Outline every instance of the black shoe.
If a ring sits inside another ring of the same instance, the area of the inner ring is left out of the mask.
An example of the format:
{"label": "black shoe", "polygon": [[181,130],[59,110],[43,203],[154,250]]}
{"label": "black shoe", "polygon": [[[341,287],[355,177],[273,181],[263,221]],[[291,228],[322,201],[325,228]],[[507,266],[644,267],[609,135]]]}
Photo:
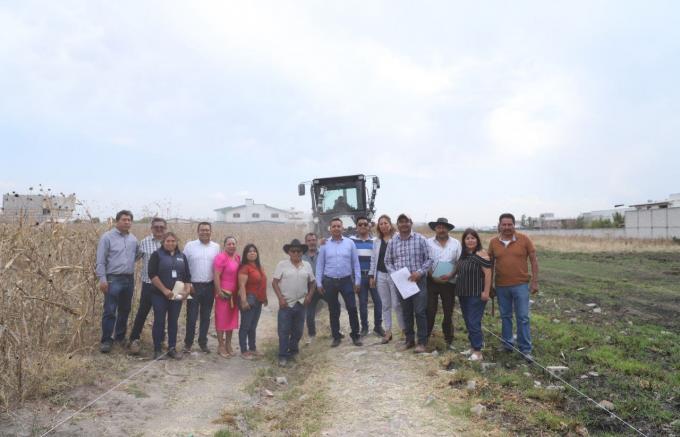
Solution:
{"label": "black shoe", "polygon": [[363,346],[363,344],[360,339],[361,338],[355,338],[352,340],[354,345],[357,346]]}
{"label": "black shoe", "polygon": [[338,347],[341,343],[341,338],[337,338],[333,339],[332,344],[331,342],[331,347]]}
{"label": "black shoe", "polygon": [[165,360],[167,359],[167,355],[165,354],[160,350],[156,350],[155,352],[154,350],[154,360]]}
{"label": "black shoe", "polygon": [[199,345],[200,348],[202,352],[206,353],[204,354],[209,354],[211,352],[209,348],[205,344],[203,345]]}
{"label": "black shoe", "polygon": [[375,335],[379,336],[380,337],[384,337],[385,335],[385,330],[381,327],[375,327],[373,331]]}
{"label": "black shoe", "polygon": [[366,328],[362,328],[360,332],[360,336],[362,336],[363,337],[368,335],[368,327],[364,327]]}
{"label": "black shoe", "polygon": [[178,354],[175,348],[169,348],[167,354],[168,357],[175,359],[181,359],[181,355]]}
{"label": "black shoe", "polygon": [[103,353],[108,353],[111,351],[112,347],[112,343],[110,342],[104,342],[100,344],[100,352]]}

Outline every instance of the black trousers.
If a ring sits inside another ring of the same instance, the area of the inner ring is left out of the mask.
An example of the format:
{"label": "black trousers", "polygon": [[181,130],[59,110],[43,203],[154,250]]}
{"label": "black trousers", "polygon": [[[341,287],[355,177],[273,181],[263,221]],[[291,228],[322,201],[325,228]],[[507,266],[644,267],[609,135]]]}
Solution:
{"label": "black trousers", "polygon": [[428,276],[427,280],[428,294],[427,314],[428,332],[428,338],[431,334],[435,323],[435,318],[437,314],[439,298],[441,297],[443,312],[442,330],[447,343],[453,342],[453,329],[452,316],[455,303],[455,288],[454,284],[448,283],[438,283],[434,281]]}

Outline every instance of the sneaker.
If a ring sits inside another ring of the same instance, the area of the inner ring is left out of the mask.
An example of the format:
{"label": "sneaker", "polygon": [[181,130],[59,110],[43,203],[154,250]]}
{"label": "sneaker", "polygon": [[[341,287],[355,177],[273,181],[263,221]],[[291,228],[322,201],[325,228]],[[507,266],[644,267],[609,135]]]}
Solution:
{"label": "sneaker", "polygon": [[467,349],[467,350],[460,352],[460,354],[465,356],[469,356],[473,353],[472,349]]}
{"label": "sneaker", "polygon": [[397,348],[398,351],[405,351],[407,350],[415,347],[415,343],[412,341],[405,341],[404,343],[400,344]]}
{"label": "sneaker", "polygon": [[384,337],[385,335],[385,330],[381,327],[375,327],[373,331],[374,334],[379,337]]}
{"label": "sneaker", "polygon": [[483,359],[482,356],[481,352],[475,351],[468,357],[468,361],[480,361]]}
{"label": "sneaker", "polygon": [[368,335],[368,327],[364,327],[366,328],[362,328],[360,332],[360,336],[362,336],[363,337]]}
{"label": "sneaker", "polygon": [[307,345],[311,345],[313,342],[315,338],[315,336],[308,336],[306,339],[305,344]]}
{"label": "sneaker", "polygon": [[457,350],[456,349],[452,342],[448,342],[446,346],[446,350],[453,351]]}
{"label": "sneaker", "polygon": [[199,345],[200,348],[202,352],[206,353],[204,354],[209,354],[211,352],[209,348],[205,344],[203,345]]}
{"label": "sneaker", "polygon": [[278,361],[278,366],[283,368],[287,367],[288,363],[286,359],[284,358],[280,358]]}
{"label": "sneaker", "polygon": [[501,347],[496,348],[496,352],[501,353],[512,353],[514,349],[503,346],[499,346]]}
{"label": "sneaker", "polygon": [[337,347],[341,344],[341,339],[339,338],[333,339],[331,346],[332,348]]}
{"label": "sneaker", "polygon": [[185,354],[190,354],[192,351],[192,346],[189,345],[185,345],[183,348],[182,353]]}
{"label": "sneaker", "polygon": [[179,360],[180,358],[181,360],[181,355],[178,354],[175,348],[169,348],[167,354],[168,357]]}
{"label": "sneaker", "polygon": [[165,360],[167,359],[167,355],[162,352],[163,351],[157,350],[153,352],[155,353],[154,354],[153,359],[156,360]]}
{"label": "sneaker", "polygon": [[419,344],[415,347],[414,352],[414,353],[419,354],[426,353],[426,349],[425,345]]}
{"label": "sneaker", "polygon": [[103,353],[108,353],[111,351],[112,347],[112,343],[110,342],[104,342],[100,344],[100,352]]}
{"label": "sneaker", "polygon": [[139,354],[141,350],[141,343],[139,339],[138,339],[131,341],[128,347],[130,355],[139,355]]}
{"label": "sneaker", "polygon": [[525,353],[527,354],[524,354],[524,358],[528,364],[532,364],[535,361],[533,355],[529,353]]}
{"label": "sneaker", "polygon": [[245,360],[253,360],[254,358],[253,354],[252,354],[249,352],[245,352],[241,354],[241,358]]}
{"label": "sneaker", "polygon": [[354,346],[363,346],[363,344],[359,338],[354,338],[352,341]]}

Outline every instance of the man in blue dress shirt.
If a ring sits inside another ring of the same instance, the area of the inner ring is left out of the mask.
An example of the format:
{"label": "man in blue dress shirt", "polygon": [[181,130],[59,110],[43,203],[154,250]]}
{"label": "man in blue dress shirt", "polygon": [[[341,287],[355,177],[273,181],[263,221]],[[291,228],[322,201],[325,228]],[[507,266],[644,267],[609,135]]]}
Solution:
{"label": "man in blue dress shirt", "polygon": [[316,279],[318,292],[325,296],[328,303],[330,322],[333,339],[331,347],[337,347],[341,342],[341,338],[339,318],[341,310],[338,298],[338,294],[342,295],[348,313],[351,330],[351,338],[355,346],[361,346],[359,322],[355,296],[359,291],[361,280],[361,272],[358,254],[355,244],[352,240],[343,236],[343,223],[341,219],[335,218],[330,221],[331,238],[322,246],[318,256],[316,272]]}

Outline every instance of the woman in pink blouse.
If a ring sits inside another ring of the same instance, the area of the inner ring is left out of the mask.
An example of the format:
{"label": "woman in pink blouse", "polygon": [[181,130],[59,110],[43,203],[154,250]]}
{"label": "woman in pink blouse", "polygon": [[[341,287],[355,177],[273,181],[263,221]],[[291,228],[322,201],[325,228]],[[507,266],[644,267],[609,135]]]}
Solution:
{"label": "woman in pink blouse", "polygon": [[221,357],[230,358],[234,354],[231,344],[232,334],[234,329],[238,329],[239,321],[239,308],[237,304],[238,288],[238,272],[240,265],[240,257],[236,252],[237,240],[232,236],[228,236],[224,242],[224,251],[215,257],[214,264],[215,306],[215,324],[219,346],[218,352]]}

